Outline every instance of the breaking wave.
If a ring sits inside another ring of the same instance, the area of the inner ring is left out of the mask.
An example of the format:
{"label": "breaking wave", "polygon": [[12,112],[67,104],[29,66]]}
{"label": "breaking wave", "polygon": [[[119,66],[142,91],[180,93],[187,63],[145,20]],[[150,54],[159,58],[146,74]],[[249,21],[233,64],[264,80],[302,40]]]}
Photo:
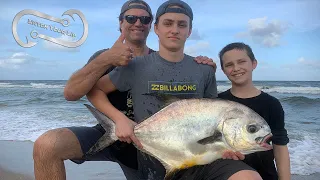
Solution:
{"label": "breaking wave", "polygon": [[4,83],[0,83],[0,88],[34,88],[47,89],[60,88],[64,88],[65,85],[63,84],[53,84],[41,83],[37,83],[21,84]]}
{"label": "breaking wave", "polygon": [[[292,94],[308,94],[319,95],[320,93],[320,87],[294,87],[276,86],[257,86],[257,88],[267,93],[275,93]],[[227,90],[231,87],[231,85],[229,86],[223,85],[219,85],[218,87],[218,91],[221,92]]]}
{"label": "breaking wave", "polygon": [[294,96],[292,97],[287,97],[279,99],[283,102],[285,102],[290,104],[294,104],[298,105],[299,104],[304,105],[309,104],[307,105],[311,105],[315,104],[320,103],[320,98],[312,98],[301,96]]}

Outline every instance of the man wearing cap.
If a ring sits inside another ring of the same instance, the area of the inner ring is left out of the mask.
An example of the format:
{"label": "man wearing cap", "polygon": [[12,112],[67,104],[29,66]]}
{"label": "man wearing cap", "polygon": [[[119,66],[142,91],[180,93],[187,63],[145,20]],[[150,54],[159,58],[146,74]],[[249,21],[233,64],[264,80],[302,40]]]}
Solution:
{"label": "man wearing cap", "polygon": [[[217,89],[214,69],[209,66],[195,63],[192,57],[184,54],[184,48],[185,42],[191,33],[192,28],[193,13],[189,5],[182,1],[176,0],[165,1],[159,8],[156,15],[154,29],[159,38],[159,51],[148,55],[136,57],[125,66],[117,67],[108,74],[102,77],[94,86],[87,95],[88,100],[99,110],[115,122],[116,126],[116,134],[120,141],[131,143],[135,143],[139,148],[143,148],[138,140],[134,135],[133,130],[135,124],[139,123],[148,117],[159,111],[163,104],[160,100],[152,96],[146,94],[151,93],[159,93],[170,94],[182,98],[217,98]],[[195,167],[178,173],[174,178],[191,179],[214,179],[261,179],[258,173],[241,161],[227,160],[219,160],[207,166]],[[165,169],[158,160],[140,151],[137,152],[139,179],[149,179],[162,180],[165,175]],[[131,91],[134,105],[134,123],[116,108],[112,104],[109,99],[105,94],[109,94],[117,90],[121,92]],[[159,88],[162,87],[178,87],[187,86],[194,87],[187,90],[179,88]]]}
{"label": "man wearing cap", "polygon": [[[69,159],[77,164],[81,164],[86,161],[110,161],[117,162],[122,169],[127,179],[136,179],[137,160],[136,149],[133,145],[123,142],[118,142],[99,153],[89,159],[82,159],[83,153],[89,150],[105,132],[101,125],[99,124],[93,127],[68,127],[50,130],[42,135],[35,141],[33,154],[35,179],[39,180],[52,179],[66,179],[66,174],[64,165],[64,161]],[[110,72],[114,67],[127,65],[133,57],[146,55],[153,52],[155,52],[146,45],[146,40],[150,30],[153,18],[151,9],[146,2],[139,0],[129,0],[122,6],[119,18],[121,35],[111,48],[100,50],[93,54],[86,65],[81,69],[73,74],[67,83],[64,92],[65,98],[69,101],[75,101],[87,94],[100,77]],[[127,91],[123,92],[115,91],[108,95],[110,102],[127,117],[133,120],[134,116],[131,94]],[[197,62],[212,65],[215,69],[215,64],[205,57],[196,59]]]}

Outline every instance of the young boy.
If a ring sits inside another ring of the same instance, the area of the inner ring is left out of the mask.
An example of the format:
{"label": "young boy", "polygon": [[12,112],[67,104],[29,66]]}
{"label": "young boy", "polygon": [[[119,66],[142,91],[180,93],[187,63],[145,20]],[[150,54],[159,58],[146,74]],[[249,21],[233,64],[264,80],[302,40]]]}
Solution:
{"label": "young boy", "polygon": [[[273,146],[273,150],[251,154],[245,157],[244,162],[246,163],[258,171],[262,178],[267,180],[290,179],[290,165],[289,154],[287,144],[289,141],[286,130],[284,126],[284,112],[280,103],[276,98],[256,88],[253,83],[252,78],[252,72],[257,66],[257,62],[251,48],[247,45],[243,43],[231,43],[224,47],[219,54],[221,67],[224,73],[232,83],[232,88],[219,94],[218,97],[224,99],[235,101],[243,104],[249,107],[258,113],[267,121],[271,128],[273,135],[272,142]],[[276,168],[273,159],[275,158],[277,169]]]}

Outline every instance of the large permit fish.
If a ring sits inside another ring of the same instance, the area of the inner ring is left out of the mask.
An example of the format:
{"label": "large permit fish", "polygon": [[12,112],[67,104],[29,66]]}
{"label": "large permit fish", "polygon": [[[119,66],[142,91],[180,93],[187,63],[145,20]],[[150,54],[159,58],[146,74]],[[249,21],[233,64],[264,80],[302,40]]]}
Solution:
{"label": "large permit fish", "polygon": [[[268,144],[268,142],[272,136],[270,128],[265,120],[259,115],[251,109],[246,106],[236,102],[219,99],[182,99],[172,101],[159,111],[134,127],[134,133],[143,146],[143,149],[138,149],[158,159],[166,169],[166,178],[176,171],[198,165],[203,165],[208,164],[222,157],[223,153],[228,150],[234,151],[238,151],[244,154],[248,154],[260,151],[264,151],[272,149],[272,145]],[[85,104],[86,106],[96,118],[106,131],[106,132],[90,150],[86,154],[87,157],[103,149],[119,139],[115,134],[115,123],[98,110],[89,105]]]}

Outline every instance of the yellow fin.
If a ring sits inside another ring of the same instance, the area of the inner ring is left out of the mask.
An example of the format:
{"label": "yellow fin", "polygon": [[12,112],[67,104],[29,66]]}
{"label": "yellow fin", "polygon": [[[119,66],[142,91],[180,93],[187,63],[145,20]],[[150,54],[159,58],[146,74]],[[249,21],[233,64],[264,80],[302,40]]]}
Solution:
{"label": "yellow fin", "polygon": [[174,174],[179,171],[183,169],[185,169],[198,165],[197,162],[198,155],[197,157],[196,155],[196,157],[183,161],[179,166],[170,168],[169,167],[165,167],[166,169],[166,174],[164,180],[168,180],[171,179]]}

